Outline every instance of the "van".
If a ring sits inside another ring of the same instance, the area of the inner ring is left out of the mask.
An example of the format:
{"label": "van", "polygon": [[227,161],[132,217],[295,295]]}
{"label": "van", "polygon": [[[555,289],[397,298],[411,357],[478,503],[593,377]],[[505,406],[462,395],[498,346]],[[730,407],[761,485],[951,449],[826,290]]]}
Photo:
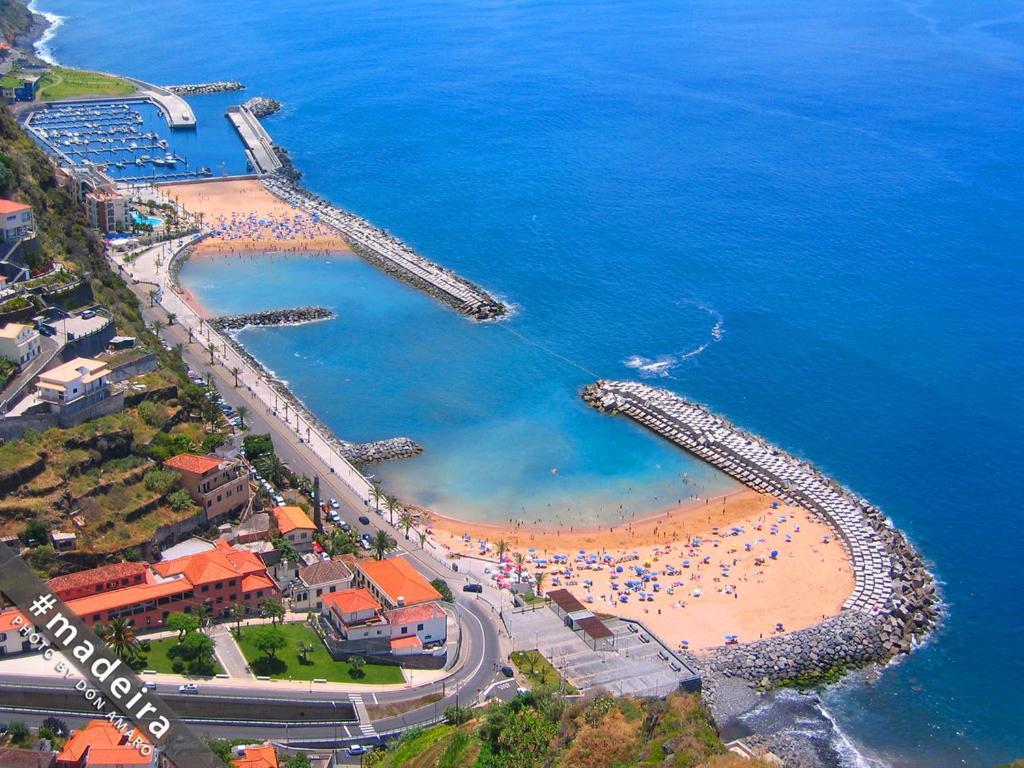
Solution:
{"label": "van", "polygon": [[483,589],[482,584],[478,583],[467,583],[462,588],[464,592],[478,593],[482,593]]}

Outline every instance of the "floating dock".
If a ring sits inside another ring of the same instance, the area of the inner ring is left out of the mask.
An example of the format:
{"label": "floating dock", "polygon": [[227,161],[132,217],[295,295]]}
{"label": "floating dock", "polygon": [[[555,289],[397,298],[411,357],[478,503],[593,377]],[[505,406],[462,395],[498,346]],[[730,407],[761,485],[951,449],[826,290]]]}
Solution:
{"label": "floating dock", "polygon": [[326,201],[292,184],[279,176],[270,176],[262,180],[269,191],[293,205],[300,206],[318,217],[320,221],[336,228],[356,253],[382,269],[440,299],[461,313],[477,320],[488,320],[500,318],[508,313],[509,307],[482,288],[437,264],[417,254],[408,245],[384,230],[353,214],[337,208]]}
{"label": "floating dock", "polygon": [[789,504],[802,507],[831,524],[848,548],[856,583],[853,592],[843,605],[844,609],[872,613],[880,612],[893,595],[892,561],[866,514],[868,504],[808,464],[672,392],[637,382],[603,380],[586,387],[582,398],[596,408],[626,415],[755,490],[771,495]]}
{"label": "floating dock", "polygon": [[274,173],[283,167],[274,149],[272,140],[255,116],[245,106],[233,106],[227,109],[227,116],[237,130],[245,145],[247,158],[253,170],[260,175],[265,175]]}

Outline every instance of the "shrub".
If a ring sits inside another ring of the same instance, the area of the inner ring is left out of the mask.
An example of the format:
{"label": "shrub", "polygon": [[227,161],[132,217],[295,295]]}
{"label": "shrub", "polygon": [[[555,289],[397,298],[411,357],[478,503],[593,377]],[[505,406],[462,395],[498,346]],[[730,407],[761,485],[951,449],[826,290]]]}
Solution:
{"label": "shrub", "polygon": [[147,489],[154,493],[161,495],[165,495],[178,484],[180,477],[176,471],[172,470],[154,469],[146,471],[144,478],[144,483]]}
{"label": "shrub", "polygon": [[460,725],[468,721],[471,716],[471,711],[467,708],[461,707],[457,705],[449,705],[444,711],[444,716],[445,722],[451,725]]}
{"label": "shrub", "polygon": [[185,512],[193,503],[192,499],[188,492],[184,489],[179,489],[174,491],[167,496],[167,501],[171,507],[176,512]]}
{"label": "shrub", "polygon": [[178,674],[182,673],[185,669],[185,662],[179,658],[177,658],[172,661],[171,668],[173,672]]}

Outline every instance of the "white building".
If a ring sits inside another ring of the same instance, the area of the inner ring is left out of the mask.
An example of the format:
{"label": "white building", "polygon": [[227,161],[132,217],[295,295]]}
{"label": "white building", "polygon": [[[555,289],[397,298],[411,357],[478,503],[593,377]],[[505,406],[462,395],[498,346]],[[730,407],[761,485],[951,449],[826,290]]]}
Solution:
{"label": "white building", "polygon": [[34,233],[34,219],[31,207],[11,200],[0,199],[0,237],[4,242],[23,238]]}
{"label": "white building", "polygon": [[0,612],[0,657],[7,656],[23,652],[28,649],[28,643],[20,634],[20,626],[32,626],[21,613],[12,607]]}
{"label": "white building", "polygon": [[22,367],[33,360],[39,355],[41,347],[41,339],[39,333],[31,326],[20,323],[7,323],[0,330],[0,356],[9,360]]}
{"label": "white building", "polygon": [[106,362],[80,357],[50,370],[40,373],[36,388],[39,398],[50,405],[52,411],[60,416],[72,416],[109,398],[111,394],[108,379],[110,372]]}

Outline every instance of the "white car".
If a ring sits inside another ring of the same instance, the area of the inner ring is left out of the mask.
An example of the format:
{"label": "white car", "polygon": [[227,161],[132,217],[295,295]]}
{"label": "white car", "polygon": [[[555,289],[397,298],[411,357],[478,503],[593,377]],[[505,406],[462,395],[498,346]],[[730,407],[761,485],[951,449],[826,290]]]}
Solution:
{"label": "white car", "polygon": [[528,693],[529,693],[529,689],[525,687],[518,687],[516,690],[517,695],[524,695]]}
{"label": "white car", "polygon": [[339,507],[339,503],[335,498],[331,498],[330,501],[330,506],[334,509],[338,509]]}
{"label": "white car", "polygon": [[179,693],[188,694],[194,694],[198,693],[198,686],[194,683],[188,683],[179,686],[178,691]]}

